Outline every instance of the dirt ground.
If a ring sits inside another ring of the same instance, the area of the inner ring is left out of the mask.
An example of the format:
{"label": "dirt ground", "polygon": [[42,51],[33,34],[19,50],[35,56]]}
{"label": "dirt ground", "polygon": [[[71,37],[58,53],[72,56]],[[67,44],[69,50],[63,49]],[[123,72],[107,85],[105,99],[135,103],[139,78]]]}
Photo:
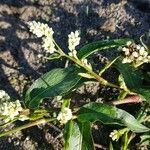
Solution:
{"label": "dirt ground", "polygon": [[[26,22],[34,20],[48,23],[50,27],[53,27],[55,34],[55,38],[62,48],[67,51],[67,36],[71,31],[80,30],[82,39],[81,46],[87,42],[109,38],[114,38],[127,37],[136,39],[137,41],[141,35],[146,34],[145,42],[149,41],[147,37],[150,35],[150,13],[146,9],[140,10],[131,2],[125,0],[57,0],[0,0],[0,88],[6,91],[15,99],[20,98],[27,85],[29,85],[42,74],[51,69],[57,67],[63,67],[65,63],[55,62],[48,62],[38,58],[38,54],[42,54],[43,50],[40,45],[41,40],[32,35],[29,31]],[[57,150],[62,149],[62,142],[59,137],[60,133],[60,129],[54,129],[55,127],[50,124],[47,125],[36,127],[20,132],[12,136],[3,138],[0,139],[0,150],[43,150],[52,149]],[[90,89],[94,91],[92,86]]]}

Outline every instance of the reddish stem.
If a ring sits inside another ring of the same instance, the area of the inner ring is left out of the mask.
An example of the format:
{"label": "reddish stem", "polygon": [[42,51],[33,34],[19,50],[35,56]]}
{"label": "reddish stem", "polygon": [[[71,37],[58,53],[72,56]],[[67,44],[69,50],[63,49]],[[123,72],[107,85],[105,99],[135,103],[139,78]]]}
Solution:
{"label": "reddish stem", "polygon": [[117,100],[110,102],[112,105],[118,105],[130,103],[138,103],[142,102],[142,98],[141,100],[140,96],[136,95],[132,96],[130,96],[122,100]]}

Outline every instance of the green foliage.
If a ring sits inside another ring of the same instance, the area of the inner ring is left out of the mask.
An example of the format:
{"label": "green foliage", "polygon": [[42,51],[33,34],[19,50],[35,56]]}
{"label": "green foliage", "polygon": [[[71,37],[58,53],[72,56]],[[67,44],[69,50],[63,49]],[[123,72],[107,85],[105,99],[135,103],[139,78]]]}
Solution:
{"label": "green foliage", "polygon": [[59,69],[61,68],[54,69],[43,75],[38,79],[34,82],[34,83],[28,90],[25,97],[25,101],[27,105],[31,108],[35,108],[39,106],[40,101],[44,98],[52,97],[60,95],[64,95],[73,89],[74,89],[78,82],[80,81],[81,77],[77,75],[80,71],[80,69],[74,66],[72,67],[67,68],[63,69]]}
{"label": "green foliage", "polygon": [[[118,99],[123,101],[124,98],[131,93],[136,93],[140,95],[143,100],[149,101],[150,97],[150,87],[143,87],[143,80],[144,76],[140,70],[131,64],[127,63],[122,63],[122,57],[119,56],[105,65],[103,69],[99,71],[99,74],[93,72],[92,68],[90,69],[85,65],[89,65],[86,61],[82,61],[87,57],[93,54],[98,51],[105,50],[122,46],[126,45],[127,42],[132,40],[126,39],[117,39],[115,40],[107,40],[94,42],[86,45],[81,48],[77,53],[77,56],[75,51],[70,52],[71,55],[67,55],[62,52],[58,46],[58,52],[53,54],[47,59],[51,59],[50,60],[59,58],[63,56],[77,64],[77,66],[74,66],[63,69],[54,69],[45,74],[38,79],[33,84],[29,89],[26,94],[26,103],[30,108],[34,108],[38,107],[42,99],[45,98],[58,96],[62,96],[63,104],[62,102],[61,111],[65,110],[66,107],[69,108],[71,102],[71,98],[67,99],[63,99],[63,97],[76,88],[81,86],[87,81],[97,81],[106,86],[116,87],[120,89],[120,93]],[[150,130],[149,128],[139,122],[135,117],[124,110],[118,108],[109,104],[92,102],[84,105],[77,111],[76,115],[73,120],[69,120],[65,125],[64,132],[64,150],[94,150],[94,147],[91,130],[91,124],[98,121],[104,124],[108,124],[127,127],[127,128],[115,132],[120,134],[120,131],[127,131],[122,133],[124,138],[123,143],[121,147],[128,147],[128,131],[131,131],[137,133],[144,133]],[[110,83],[100,76],[112,66],[115,66],[120,73],[118,81],[120,86]],[[59,115],[63,117],[63,115],[70,115],[65,112]],[[110,149],[114,149],[112,144],[110,141]]]}
{"label": "green foliage", "polygon": [[88,121],[92,122],[99,121],[105,124],[116,124],[120,125],[127,126],[131,131],[139,133],[142,132],[146,132],[150,130],[150,129],[144,126],[137,121],[132,115],[125,111],[121,109],[119,109],[113,106],[105,104],[97,103],[96,103],[92,102],[94,103],[89,103],[80,108],[78,115],[78,120],[82,122],[86,122]]}
{"label": "green foliage", "polygon": [[[144,63],[149,61],[149,51],[143,43],[144,47],[139,45],[133,44],[133,40],[127,39],[104,40],[91,43],[84,46],[78,51],[75,50],[80,41],[79,32],[77,31],[68,35],[68,45],[69,53],[65,53],[54,40],[53,35],[54,34],[53,29],[44,24],[35,22],[30,22],[32,32],[39,37],[43,37],[43,46],[46,52],[48,60],[58,59],[62,57],[67,59],[68,64],[68,68],[59,68],[53,69],[43,75],[33,83],[26,93],[24,99],[27,108],[22,108],[20,103],[18,103],[18,108],[17,112],[13,107],[16,116],[10,117],[10,122],[7,121],[6,125],[20,119],[22,121],[28,119],[29,123],[0,134],[0,137],[8,135],[20,130],[37,125],[49,122],[58,122],[62,125],[65,125],[64,132],[64,150],[95,150],[92,134],[92,124],[97,121],[103,124],[112,125],[117,128],[122,128],[117,131],[115,128],[110,137],[117,142],[122,138],[122,139],[119,145],[123,150],[128,149],[129,144],[132,139],[132,133],[141,133],[141,143],[150,139],[148,135],[142,133],[149,133],[149,111],[145,112],[148,109],[144,109],[144,114],[141,108],[138,116],[137,114],[137,120],[133,115],[122,109],[116,108],[118,107],[113,105],[140,102],[133,98],[137,97],[149,105],[147,102],[150,102],[150,89],[149,84],[143,85],[144,81],[149,81],[149,73],[141,73],[140,66]],[[118,101],[114,100],[110,102],[106,100],[102,103],[90,102],[76,108],[72,105],[72,97],[68,94],[88,81],[89,82],[98,82],[100,86],[108,86],[117,89],[120,93],[118,96]],[[98,51],[111,49],[121,47],[119,46],[124,46],[122,49],[126,56],[122,57],[122,53],[117,57],[106,65],[102,70],[98,71],[94,68],[86,58]],[[108,68],[112,67],[113,65],[119,72],[118,84],[110,82],[103,78],[102,74],[106,72]],[[62,97],[58,100],[61,105],[60,107],[48,108],[42,107],[38,108],[41,102],[44,98],[57,97]],[[12,107],[12,103],[8,102],[4,102],[5,104],[2,109],[0,106],[0,120],[2,119],[6,122],[6,116],[10,109],[4,106],[8,104]],[[9,96],[1,90],[0,101],[7,101]],[[110,142],[109,150],[112,150],[116,147]],[[138,55],[145,59],[145,61],[138,59]]]}
{"label": "green foliage", "polygon": [[136,68],[135,68],[129,64],[123,64],[122,65],[121,60],[117,60],[115,63],[116,68],[118,69],[121,74],[120,83],[122,84],[119,84],[125,87],[123,88],[127,88],[124,86],[128,86],[126,87],[128,88],[132,91],[137,93],[143,98],[147,101],[149,102],[150,100],[150,87],[146,86],[143,85],[143,77],[144,79],[142,72]]}
{"label": "green foliage", "polygon": [[116,68],[118,69],[122,76],[126,85],[129,89],[133,89],[141,86],[142,82],[142,73],[138,70],[132,66],[130,65],[132,64],[123,64],[121,61],[121,59],[118,59],[115,63]]}
{"label": "green foliage", "polygon": [[150,132],[149,132],[147,133],[146,133],[140,136],[141,139],[140,144],[142,146],[146,145],[149,146],[150,149]]}
{"label": "green foliage", "polygon": [[136,93],[137,93],[144,99],[148,102],[150,103],[150,87],[139,87],[141,88],[136,88],[134,89]]}
{"label": "green foliage", "polygon": [[129,41],[131,41],[131,39],[117,39],[113,40],[106,40],[93,42],[88,44],[84,46],[78,51],[77,55],[79,59],[82,59],[87,57],[98,51],[105,50],[112,48],[115,48],[120,46],[127,45],[125,44]]}
{"label": "green foliage", "polygon": [[71,121],[68,122],[65,127],[64,132],[64,138],[65,142],[64,147],[65,150],[93,150],[96,148],[94,148],[92,136],[91,131],[91,124],[88,122],[81,123],[77,122],[75,122],[71,120]]}

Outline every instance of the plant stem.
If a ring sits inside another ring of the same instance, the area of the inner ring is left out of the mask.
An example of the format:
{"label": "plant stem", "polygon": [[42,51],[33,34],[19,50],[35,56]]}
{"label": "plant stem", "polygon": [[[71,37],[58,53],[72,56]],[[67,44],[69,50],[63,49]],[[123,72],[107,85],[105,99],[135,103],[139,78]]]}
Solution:
{"label": "plant stem", "polygon": [[60,47],[53,38],[53,42],[58,49],[58,51],[57,52],[62,56],[66,55],[65,54]]}
{"label": "plant stem", "polygon": [[117,100],[110,102],[110,104],[117,105],[125,104],[130,103],[137,103],[142,102],[142,98],[141,100],[140,96],[136,95],[132,96],[130,96],[122,100],[121,101]]}
{"label": "plant stem", "polygon": [[8,125],[13,123],[14,122],[18,120],[18,118],[15,118],[15,119],[9,122],[4,124],[0,124],[0,127],[4,127]]}
{"label": "plant stem", "polygon": [[78,65],[83,68],[97,80],[101,85],[108,86],[119,89],[119,90],[123,90],[128,92],[129,94],[130,92],[131,91],[126,91],[128,90],[122,88],[119,86],[109,82],[100,76],[96,73],[94,72],[90,69],[88,69],[90,68],[86,66],[82,61],[77,58],[70,57],[70,56],[63,52],[61,48],[59,46],[55,41],[54,39],[53,41],[55,45],[58,49],[58,52],[60,55],[65,57],[72,61]]}
{"label": "plant stem", "polygon": [[114,84],[110,83],[106,80],[101,77],[97,74],[91,70],[85,65],[84,65],[82,61],[76,58],[71,57],[63,52],[61,48],[59,46],[55,41],[54,39],[53,41],[55,45],[58,49],[58,53],[60,53],[60,55],[65,57],[77,64],[89,72],[100,84],[107,86],[114,87],[120,89],[120,87]]}
{"label": "plant stem", "polygon": [[112,66],[112,64],[121,56],[119,56],[117,57],[106,65],[104,68],[103,67],[99,73],[99,76],[101,76],[106,70]]}
{"label": "plant stem", "polygon": [[64,56],[72,61],[78,65],[83,68],[90,74],[101,84],[107,86],[113,87],[119,89],[120,89],[120,87],[114,84],[110,83],[106,80],[101,77],[90,69],[85,65],[83,63],[81,60],[71,57],[65,54]]}
{"label": "plant stem", "polygon": [[45,118],[37,120],[33,122],[31,122],[29,123],[15,128],[9,131],[4,132],[0,134],[0,137],[6,136],[13,133],[27,128],[41,124],[42,124],[56,120],[56,118],[48,119],[43,119]]}
{"label": "plant stem", "polygon": [[128,146],[128,131],[127,131],[124,136],[124,142],[123,149],[121,150],[127,150]]}
{"label": "plant stem", "polygon": [[146,121],[150,121],[150,116],[148,116],[144,119],[145,123]]}

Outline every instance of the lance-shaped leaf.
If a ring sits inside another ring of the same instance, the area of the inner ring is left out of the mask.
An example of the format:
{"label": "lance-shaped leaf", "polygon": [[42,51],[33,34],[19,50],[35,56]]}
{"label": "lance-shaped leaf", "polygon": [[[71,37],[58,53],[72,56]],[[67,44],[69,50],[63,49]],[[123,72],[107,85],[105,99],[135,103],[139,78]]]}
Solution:
{"label": "lance-shaped leaf", "polygon": [[143,99],[150,103],[150,86],[144,86],[146,87],[142,86],[144,87],[140,86],[142,87],[136,88],[135,87],[134,91],[139,94],[142,98],[145,98]]}
{"label": "lance-shaped leaf", "polygon": [[78,58],[82,59],[87,57],[96,52],[102,50],[113,48],[125,45],[127,45],[125,44],[129,41],[131,41],[131,39],[116,39],[114,40],[106,40],[93,42],[88,44],[84,46],[79,50],[77,54]]}
{"label": "lance-shaped leaf", "polygon": [[150,87],[148,86],[143,86],[142,83],[143,75],[140,70],[138,70],[135,68],[134,68],[129,64],[128,63],[124,64],[121,63],[121,60],[117,60],[115,63],[116,68],[118,69],[121,74],[122,79],[125,83],[126,86],[134,92],[135,92],[140,95],[148,102],[150,102]]}
{"label": "lance-shaped leaf", "polygon": [[92,140],[91,128],[91,124],[88,122],[81,123],[77,122],[75,122],[71,120],[72,121],[70,121],[65,125],[64,134],[64,139],[65,141],[64,146],[64,150],[94,150],[93,139]]}
{"label": "lance-shaped leaf", "polygon": [[32,108],[34,108],[38,107],[39,104],[43,98],[52,97],[62,95],[60,96],[64,95],[75,87],[82,77],[77,75],[79,74],[78,73],[82,71],[78,68],[74,66],[72,67],[66,68],[64,69],[60,68],[54,69],[41,76],[41,77],[34,82],[28,90],[25,96],[25,101],[28,106]]}
{"label": "lance-shaped leaf", "polygon": [[122,76],[126,85],[129,89],[133,89],[141,86],[142,82],[142,73],[138,70],[137,69],[132,67],[131,64],[125,63],[124,65],[121,60],[122,59],[118,59],[115,63],[115,67],[118,69]]}
{"label": "lance-shaped leaf", "polygon": [[100,103],[89,103],[80,108],[79,112],[78,113],[78,120],[81,122],[85,122],[89,121],[92,122],[99,121],[105,124],[117,124],[122,126],[126,126],[131,130],[135,132],[146,132],[150,130],[150,129],[139,123],[132,115],[125,111],[121,109],[119,109],[114,106],[109,105]]}

